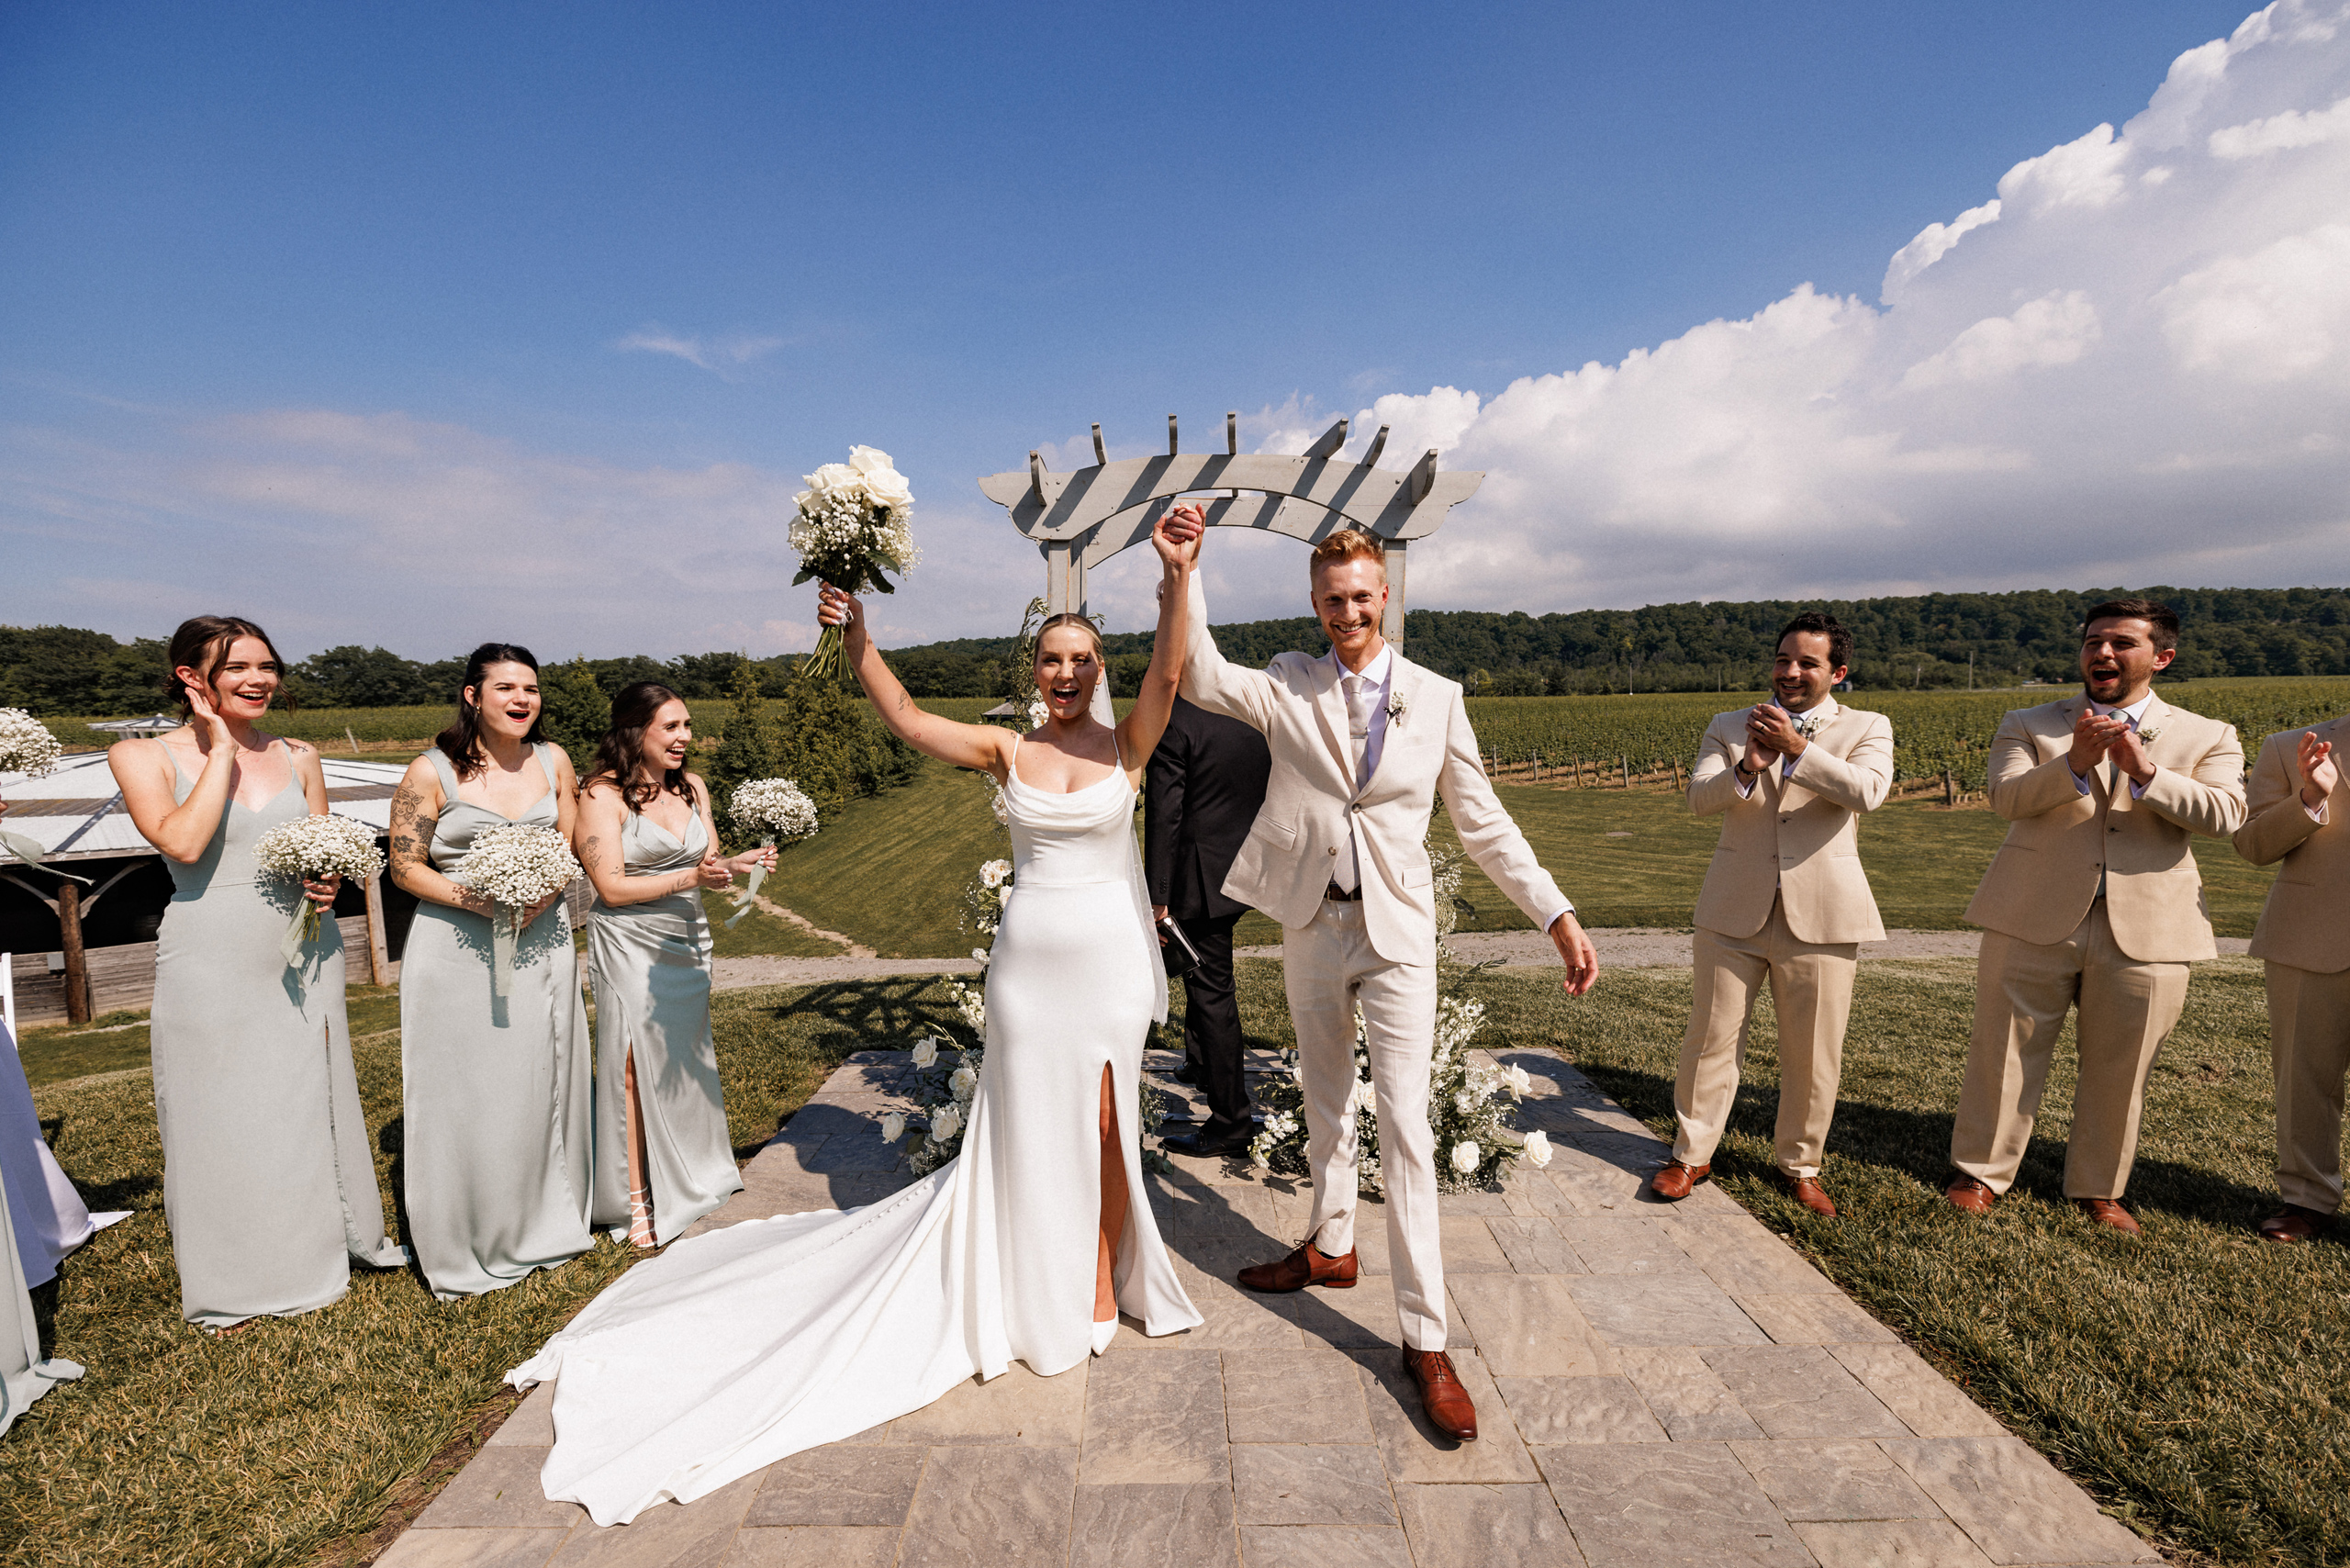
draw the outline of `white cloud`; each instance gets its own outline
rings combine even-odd
[[[1481,493],[1412,555],[1415,604],[1545,610],[1686,599],[1845,595],[2043,585],[2341,582],[2350,552],[2350,139],[2335,129],[2350,75],[2350,8],[2337,0],[2281,0],[2221,39],[2180,56],[2143,112],[2118,131],[2105,125],[2007,171],[1992,200],[1926,228],[1891,260],[1878,305],[1799,287],[1742,320],[1714,320],[1617,363],[1519,380],[1490,395],[1456,387],[1379,398],[1357,424],[1394,423],[1389,464],[1434,443],[1447,466],[1486,470]]]
[[[712,339],[681,336],[650,325],[622,337],[614,346],[623,351],[644,352],[674,356],[704,370],[724,375],[749,364],[785,345],[787,339],[738,333]]]
[[[2011,316],[1986,318],[1964,330],[1944,350],[1909,367],[1901,379],[1903,387],[1916,389],[2002,379],[2025,367],[2064,365],[2076,362],[2101,336],[2101,326],[2094,306],[2084,293],[2053,291],[2018,308]]]

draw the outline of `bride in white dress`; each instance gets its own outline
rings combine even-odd
[[[826,586],[821,618],[845,627],[845,651],[862,686],[893,731],[926,755],[989,773],[1002,785],[1014,850],[1014,884],[987,970],[987,1053],[960,1155],[925,1178],[870,1206],[753,1220],[685,1240],[625,1275],[507,1379],[520,1386],[554,1379],[555,1444],[542,1473],[546,1496],[582,1504],[599,1525],[624,1522],[662,1499],[692,1500],[792,1453],[849,1437],[926,1406],[973,1375],[993,1379],[1017,1359],[1049,1377],[1104,1349],[1122,1312],[1154,1337],[1199,1326],[1144,1202],[1134,1112],[1148,1025],[1167,1015],[1164,975],[1132,831],[1137,782],[1168,720],[1184,656],[1189,570],[1196,558],[1199,514],[1186,507],[1161,520],[1152,537],[1165,574],[1154,655],[1132,712],[1113,730],[1091,713],[1102,667],[1099,637],[1082,616],[1054,617],[1040,633],[1035,673],[1049,718],[1030,735],[947,721],[917,709],[870,643],[857,600]]]

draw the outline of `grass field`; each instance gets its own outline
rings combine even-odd
[[[1768,1180],[1776,1038],[1765,1006],[1717,1178],[2005,1420],[2154,1539],[2235,1562],[2341,1563],[2350,1553],[2350,1416],[2338,1371],[2350,1349],[2350,1248],[2268,1249],[2246,1232],[2269,1192],[2271,1114],[2258,965],[2228,959],[2198,968],[2186,1017],[2154,1075],[2133,1197],[2147,1233],[2135,1246],[2086,1226],[2059,1199],[2071,1075],[2062,1058],[2019,1188],[1982,1222],[1959,1216],[1938,1198],[1972,999],[1971,966],[1951,960],[1863,967],[1826,1177],[1847,1218],[1822,1223],[1781,1196]],[[94,1205],[136,1211],[69,1262],[53,1306],[53,1349],[92,1371],[32,1408],[0,1447],[0,1563],[130,1568],[352,1562],[387,1508],[410,1505],[442,1448],[503,1406],[496,1380],[632,1260],[614,1246],[487,1298],[436,1305],[409,1272],[364,1277],[333,1307],[216,1341],[178,1324],[148,1073],[135,1070],[42,1085],[36,1097],[61,1159]],[[904,1046],[950,1014],[938,982],[917,979],[721,994],[714,1021],[737,1153],[744,1156],[853,1048]],[[1607,973],[1589,999],[1569,1003],[1540,971],[1488,969],[1467,982],[1490,1009],[1483,1045],[1560,1047],[1651,1126],[1669,1125],[1672,1062],[1689,1002],[1684,971]],[[354,988],[351,1013],[370,1130],[378,1140],[397,1116],[397,997]],[[1269,1047],[1291,1040],[1276,963],[1242,963],[1243,1026]],[[85,1029],[36,1041],[54,1067],[98,1038]],[[377,1162],[388,1203],[397,1191],[397,1159]]]
[[[891,958],[960,956],[974,944],[958,922],[960,891],[982,860],[1010,854],[1008,835],[993,822],[985,781],[933,762],[909,785],[878,798],[854,801],[821,834],[788,853],[769,886],[771,898]],[[1505,784],[1495,787],[1544,866],[1553,873],[1589,926],[1687,926],[1718,835],[1718,821],[1691,817],[1678,793],[1561,789]],[[1989,811],[1908,802],[1887,805],[1862,821],[1861,852],[1886,925],[1954,930],[2008,825]],[[2249,936],[2274,871],[2243,862],[2223,840],[2196,839],[2195,849],[2219,933]],[[1530,923],[1472,867],[1463,879],[1461,930],[1523,929]],[[1243,945],[1278,942],[1278,926],[1251,914],[1237,934]],[[1435,826],[1439,844],[1458,844],[1440,812]]]

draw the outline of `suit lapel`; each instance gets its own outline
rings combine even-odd
[[[1326,745],[1351,796],[1355,784],[1348,724],[1340,678],[1344,672],[1334,649],[1315,664],[1315,678],[1319,684],[1315,693],[1315,708]]]

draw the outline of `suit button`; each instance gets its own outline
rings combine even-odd
[[[1358,802],[1351,805],[1350,810],[1355,812],[1360,812],[1362,809],[1361,804]]]
[[[2111,825],[2108,830],[2112,833],[2118,833],[2120,830],[2118,825]]]
[[[1330,856],[1334,857],[1337,852],[1337,846],[1331,846],[1327,852]]]

